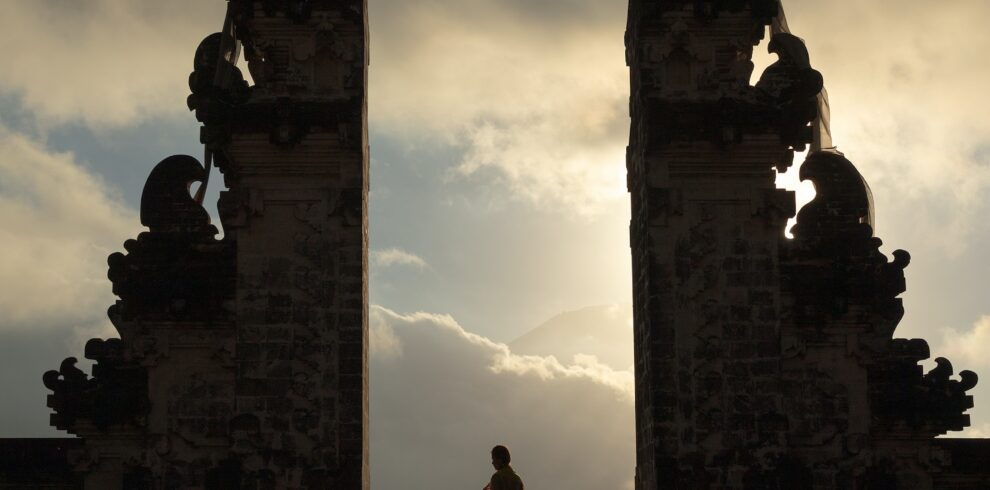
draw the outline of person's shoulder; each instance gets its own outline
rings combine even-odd
[[[512,483],[513,487],[519,490],[524,490],[524,485],[520,476],[513,471],[507,475]]]
[[[513,480],[517,477],[514,471],[509,467],[507,466],[502,468],[495,472],[492,476],[492,481],[497,480],[501,482],[509,482]]]

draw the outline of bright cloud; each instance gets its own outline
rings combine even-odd
[[[494,2],[475,0],[421,4],[385,0],[372,3],[373,59],[370,76],[373,122],[395,134],[408,134],[413,141],[424,137],[466,149],[463,158],[450,174],[458,178],[493,179],[518,198],[575,215],[589,216],[602,212],[603,205],[625,196],[624,160],[627,132],[628,75],[625,69],[622,36],[624,9],[609,1],[577,0],[558,2]]]
[[[623,39],[626,9],[610,0],[571,0],[544,2],[465,0],[424,3],[377,0],[370,2],[372,24],[371,123],[393,137],[405,136],[412,144],[450,145],[464,150],[461,159],[450,169],[452,178],[490,181],[510,191],[516,198],[571,215],[594,216],[624,196],[624,150],[627,140],[628,73],[624,64]],[[990,166],[985,164],[990,124],[982,115],[990,111],[990,100],[982,96],[990,70],[982,60],[990,35],[980,22],[990,14],[990,3],[978,0],[934,4],[920,0],[838,1],[832,3],[785,1],[793,30],[808,41],[814,64],[825,74],[833,105],[833,129],[836,142],[862,170],[877,192],[880,233],[892,226],[949,254],[963,253],[986,206],[982,198],[990,187]],[[0,92],[16,94],[42,122],[84,121],[95,126],[129,124],[138,119],[184,112],[185,84],[193,51],[201,38],[220,27],[225,2],[182,0],[167,3],[96,0],[77,4],[13,0],[5,7],[0,42],[9,47],[0,75]]]
[[[967,369],[990,368],[990,358],[987,351],[990,346],[990,315],[980,318],[971,329],[960,334],[950,329],[943,330],[942,344],[937,349],[937,355],[946,357],[961,369]]]
[[[494,444],[505,444],[513,451],[513,464],[529,488],[608,489],[631,489],[634,463],[634,433],[631,372],[614,371],[588,355],[569,365],[550,357],[514,355],[508,347],[467,331],[450,316],[421,313],[401,315],[381,307],[371,308],[372,347],[371,374],[372,404],[371,440],[373,481],[377,488],[481,488],[492,472],[487,453]],[[389,338],[388,355],[381,355],[375,339]],[[594,460],[594,464],[574,463]]]
[[[424,259],[416,255],[397,248],[388,248],[390,249],[370,251],[370,258],[373,264],[380,267],[387,267],[397,265],[410,266],[422,269],[429,266]]]
[[[0,128],[0,241],[4,248],[0,261],[0,284],[4,284],[0,304],[6,328],[34,328],[59,324],[63,327],[82,326],[90,330],[104,324],[103,313],[114,300],[107,278],[106,256],[120,248],[125,239],[136,234],[140,226],[136,213],[122,202],[106,184],[75,161],[73,155],[67,153],[51,154],[38,142]]]
[[[532,355],[552,355],[561,360],[579,359],[590,354],[603,363],[621,372],[631,371],[633,364],[633,328],[632,305],[627,303],[587,307],[577,310],[562,313],[553,317],[522,336],[509,343],[510,349],[517,354]]]
[[[972,438],[990,438],[990,423],[984,423],[977,426],[971,427],[964,432],[960,434],[951,434],[955,437]]]
[[[980,382],[968,393],[974,396],[975,408],[969,411],[974,424],[963,432],[949,434],[954,437],[990,437],[990,423],[985,422],[990,404],[990,382],[986,376],[990,370],[990,358],[987,354],[987,350],[990,346],[990,315],[980,317],[969,330],[962,332],[947,328],[942,330],[941,339],[931,339],[933,357],[946,357],[953,365],[957,375],[961,370],[971,370],[981,376]],[[932,362],[928,360],[929,367],[933,367]]]
[[[979,164],[979,151],[990,139],[990,123],[984,115],[990,110],[990,100],[982,96],[990,75],[990,66],[983,62],[990,35],[982,20],[990,15],[990,3],[980,0],[964,0],[935,4],[921,0],[882,0],[867,2],[844,0],[840,2],[786,2],[791,28],[808,42],[813,65],[823,72],[832,104],[833,137],[838,145],[860,169],[875,191],[880,235],[893,230],[940,253],[961,254],[984,222],[981,218],[987,210],[986,196],[990,190],[990,166]]]
[[[187,75],[191,70],[194,51],[202,39],[222,26],[226,1],[181,0],[156,2],[121,0],[88,0],[84,2],[10,0],[4,2],[0,44],[7,47],[0,75],[0,91],[18,95],[42,123],[81,121],[97,126],[129,124],[141,118],[186,112],[185,98],[188,94]]]
[[[532,204],[570,214],[594,215],[623,194],[623,154],[627,139],[628,76],[622,45],[626,9],[608,0],[576,0],[560,2],[522,2],[448,1],[425,4],[382,0],[372,3],[373,59],[371,78],[373,122],[394,135],[405,134],[418,143],[426,139],[463,148],[465,153],[451,175],[492,181]],[[934,4],[920,0],[839,1],[833,3],[785,1],[793,30],[808,41],[814,65],[823,72],[831,94],[834,139],[859,167],[876,191],[880,234],[894,229],[943,253],[963,253],[986,206],[982,198],[990,188],[990,165],[979,165],[990,137],[989,100],[983,96],[990,69],[982,60],[990,35],[980,22],[990,14],[990,4],[981,0]],[[809,185],[800,186],[803,201],[811,196]],[[781,182],[797,189],[793,173]]]

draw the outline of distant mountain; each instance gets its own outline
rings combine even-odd
[[[563,313],[554,317],[509,343],[512,353],[527,355],[552,355],[562,362],[571,362],[576,354],[587,354],[596,356],[601,362],[617,370],[631,369],[633,361],[632,315],[631,304],[593,306]]]

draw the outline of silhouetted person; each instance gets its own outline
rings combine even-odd
[[[524,490],[524,486],[520,478],[510,466],[511,457],[508,450],[505,446],[499,445],[493,448],[491,452],[492,464],[496,471],[492,476],[490,482],[483,490]]]

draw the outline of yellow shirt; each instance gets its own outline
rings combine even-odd
[[[493,474],[490,483],[490,490],[524,490],[524,485],[519,477],[509,465],[507,465]]]

